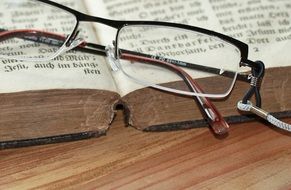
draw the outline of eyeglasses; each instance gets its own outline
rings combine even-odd
[[[245,104],[255,93],[258,107],[261,103],[259,91],[255,82],[263,76],[264,68],[263,63],[248,60],[248,46],[241,42],[228,36],[209,30],[192,26],[174,23],[150,21],[128,21],[112,20],[90,16],[54,2],[46,0],[2,0],[0,4],[1,10],[11,11],[20,7],[27,7],[52,19],[56,16],[67,20],[62,23],[56,23],[56,30],[52,32],[46,30],[46,22],[28,17],[19,16],[13,19],[31,19],[31,26],[20,22],[8,21],[0,30],[0,58],[13,59],[25,61],[47,61],[55,58],[61,54],[72,49],[100,55],[107,56],[112,69],[121,71],[128,77],[139,84],[178,94],[195,96],[202,107],[215,131],[220,134],[227,131],[228,125],[208,98],[222,98],[229,95],[237,78],[252,83],[251,88],[243,100]],[[78,36],[80,31],[79,22],[95,22],[109,26],[118,30],[113,45],[106,47],[98,44],[88,43]],[[239,73],[239,67],[251,67],[252,75]],[[184,81],[176,85],[168,85],[172,81]]]

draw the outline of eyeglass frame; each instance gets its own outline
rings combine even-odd
[[[117,32],[114,45],[116,46],[114,55],[117,60],[118,56],[118,36],[123,27],[133,25],[150,25],[163,26],[174,27],[201,33],[207,35],[214,36],[231,44],[235,46],[239,50],[241,55],[241,59],[239,63],[239,67],[245,66],[251,68],[251,75],[241,75],[238,72],[238,79],[249,82],[253,82],[250,80],[261,80],[264,74],[265,68],[264,63],[260,61],[252,61],[248,59],[249,47],[247,44],[231,37],[218,32],[194,26],[177,23],[164,22],[160,21],[134,21],[114,20],[88,15],[68,7],[49,0],[33,0],[40,2],[57,7],[57,8],[62,9],[74,15],[76,19],[76,25],[73,30],[71,34],[68,38],[65,44],[68,48],[70,45],[69,43],[74,41],[78,33],[79,22],[94,22],[106,25],[117,29]],[[251,88],[246,94],[243,99],[243,102],[247,103],[247,100],[251,98],[252,95],[256,94],[256,106],[261,107],[261,100],[259,90],[257,82],[255,85],[250,85],[256,89]],[[102,51],[106,48],[101,45],[91,44],[87,45],[97,48],[101,48],[101,54],[104,55],[105,51]]]
[[[144,25],[159,26],[178,28],[191,31],[200,33],[216,37],[235,46],[239,50],[241,57],[239,64],[239,67],[244,66],[250,67],[252,69],[261,69],[261,65],[255,62],[248,59],[249,48],[247,44],[231,37],[218,32],[194,26],[177,23],[158,21],[146,21],[114,20],[88,15],[78,11],[71,8],[49,0],[32,0],[34,1],[43,3],[49,5],[53,6],[66,11],[72,14],[76,18],[76,22],[74,27],[71,33],[67,38],[63,45],[65,45],[67,49],[65,51],[78,47],[82,42],[75,44],[71,49],[70,47],[76,38],[79,32],[78,28],[80,22],[94,22],[106,25],[111,27],[117,29],[117,31],[114,43],[115,43],[114,55],[117,60],[119,54],[118,41],[118,37],[120,32],[124,27],[131,26],[140,26]],[[97,54],[105,55],[105,46],[97,44],[89,43],[85,44],[93,48],[98,51],[91,51],[83,47],[82,48],[83,51],[93,52]],[[238,73],[238,79],[246,82],[251,81],[248,79],[248,75]],[[50,60],[54,58],[60,54],[47,58]],[[212,71],[206,70],[211,73]],[[29,61],[34,59],[28,59]],[[36,59],[40,60],[41,58]]]
[[[233,45],[239,50],[241,57],[239,64],[239,67],[246,66],[251,68],[251,75],[247,75],[238,73],[233,80],[239,79],[244,81],[251,82],[251,87],[244,97],[242,102],[247,102],[254,94],[256,97],[256,106],[261,107],[261,99],[259,89],[256,81],[254,85],[254,81],[261,80],[264,74],[264,64],[260,61],[252,61],[248,59],[248,55],[249,49],[248,45],[238,40],[226,35],[217,32],[202,28],[183,24],[166,22],[158,21],[135,21],[113,20],[89,15],[85,14],[73,9],[49,0],[34,0],[32,1],[40,2],[45,4],[50,5],[68,12],[75,16],[76,20],[75,26],[72,32],[66,40],[61,48],[64,47],[64,52],[74,48],[87,52],[106,56],[106,47],[98,44],[89,43],[85,43],[84,47],[79,45],[83,43],[81,42],[72,45],[78,35],[79,31],[79,22],[94,22],[106,25],[111,27],[117,29],[116,38],[115,36],[114,53],[115,59],[119,59],[118,37],[120,32],[124,27],[131,26],[147,25],[156,26],[162,26],[169,27],[178,28],[201,33],[207,35],[216,37]],[[213,105],[207,98],[202,96],[206,101]],[[62,53],[62,48],[57,56]],[[222,116],[219,113],[218,111],[218,116]],[[86,46],[91,47],[86,49]],[[232,91],[233,85],[230,90]],[[215,111],[217,109],[214,107]]]

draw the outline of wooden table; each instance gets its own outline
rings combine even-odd
[[[228,189],[232,190],[243,189],[291,189],[291,135],[259,122],[233,125],[228,136],[220,139],[215,137],[205,128],[182,131],[158,133],[147,133],[138,131],[130,127],[125,127],[120,113],[114,124],[105,137],[73,142],[5,150],[0,151],[0,189],[72,189],[123,189],[127,190],[134,189]]]

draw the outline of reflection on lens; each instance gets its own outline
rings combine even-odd
[[[67,38],[72,32],[76,24],[76,20],[75,16],[68,12],[41,2],[30,0],[1,0],[0,5],[1,14],[0,16],[1,20],[0,35],[0,56],[12,58],[45,58],[55,54],[65,42]]]
[[[185,85],[176,85],[172,82],[182,81],[182,77],[178,75],[176,71],[162,63],[168,63],[184,70],[199,83],[205,94],[220,95],[227,93],[231,90],[238,70],[239,64],[241,58],[240,51],[233,45],[216,37],[189,30],[171,27],[159,26],[136,25],[134,26],[126,26],[119,32],[118,41],[119,55],[121,59],[121,65],[125,73],[132,77],[150,84],[155,84],[185,91],[190,91]],[[146,56],[149,59],[141,59]],[[131,56],[131,60],[127,59]]]

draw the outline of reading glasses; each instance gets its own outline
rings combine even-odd
[[[174,23],[154,21],[129,21],[113,20],[87,15],[52,1],[44,0],[4,0],[0,2],[1,10],[11,10],[21,8],[32,9],[44,15],[54,17],[56,13],[59,18],[64,18],[65,21],[56,21],[56,30],[52,32],[47,30],[45,22],[40,19],[27,16],[27,21],[31,20],[31,24],[23,23],[13,24],[13,18],[5,23],[0,30],[0,57],[6,59],[12,59],[24,61],[48,61],[72,49],[89,53],[106,56],[113,71],[120,72],[141,85],[183,95],[194,96],[205,113],[209,122],[215,133],[220,134],[226,133],[229,127],[219,112],[208,98],[223,98],[229,95],[234,86],[236,79],[242,80],[250,83],[250,87],[242,101],[238,103],[238,108],[244,111],[250,111],[276,123],[275,125],[287,130],[291,130],[289,125],[276,120],[267,113],[260,109],[261,103],[259,88],[259,83],[264,74],[264,64],[259,61],[254,62],[248,59],[248,45],[226,35],[198,27]],[[79,22],[95,22],[109,26],[117,30],[115,38],[112,45],[106,46],[87,42],[79,36]],[[252,105],[249,101],[253,94],[256,98],[256,106]],[[251,72],[239,72],[240,67],[250,68]]]

